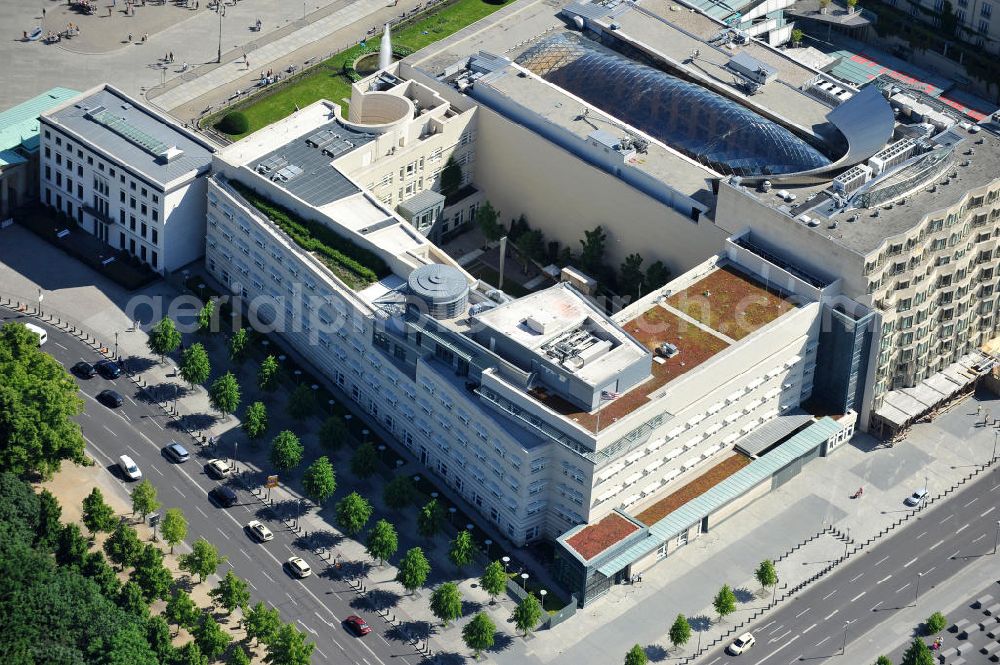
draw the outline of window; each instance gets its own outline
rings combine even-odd
[[[979,21],[978,27],[978,31],[982,33],[988,33],[990,28],[990,24],[989,20],[984,19]],[[984,4],[984,9],[986,7]]]
[[[132,209],[136,209],[137,205],[136,199],[134,197],[130,197],[129,202],[129,207]]]
[[[984,2],[981,6],[981,16],[987,19],[991,18],[992,11],[992,7],[991,3]]]
[[[132,232],[136,232],[136,220],[134,216],[130,214],[129,220],[130,218],[130,223],[129,225]]]
[[[159,243],[158,242],[158,230],[154,228],[155,229],[151,229],[151,242],[155,244]]]
[[[143,222],[141,225],[141,236],[145,239],[147,235],[147,225]]]

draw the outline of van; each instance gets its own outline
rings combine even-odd
[[[138,480],[142,478],[142,473],[129,455],[122,455],[119,459],[119,466],[125,476],[131,480]]]
[[[24,325],[29,331],[34,333],[38,336],[39,340],[39,346],[44,345],[47,340],[47,332],[41,327],[31,323],[24,323]]]

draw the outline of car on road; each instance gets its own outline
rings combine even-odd
[[[360,617],[356,615],[349,615],[344,621],[345,624],[351,632],[358,637],[366,635],[372,632],[371,627]]]
[[[293,575],[299,578],[304,578],[310,576],[312,573],[310,566],[300,557],[294,556],[287,560],[286,564]]]
[[[117,363],[108,359],[102,359],[95,364],[96,371],[104,378],[110,380],[118,378],[121,374],[121,370]]]
[[[100,392],[97,396],[98,401],[110,408],[115,408],[120,407],[124,404],[124,399],[122,395],[116,391],[109,389],[107,389]]]
[[[222,479],[228,476],[231,472],[231,467],[226,460],[219,459],[212,459],[204,466],[207,474],[217,479]]]
[[[44,345],[47,340],[47,332],[41,327],[31,323],[24,323],[25,327],[31,332],[37,336],[39,346]]]
[[[189,451],[180,444],[176,442],[172,442],[164,448],[164,453],[175,462],[180,463],[186,462],[190,457]]]
[[[905,505],[913,507],[921,505],[925,500],[928,493],[926,487],[915,491],[904,500]]]
[[[127,455],[122,455],[119,459],[118,465],[124,475],[131,480],[139,480],[143,477],[141,471],[131,457]]]
[[[246,526],[252,536],[260,542],[265,542],[273,540],[273,534],[270,529],[258,520],[251,520]]]
[[[755,645],[755,639],[751,633],[747,632],[737,637],[727,648],[727,652],[732,655],[741,655],[747,651]]]
[[[208,495],[223,507],[231,507],[238,502],[238,497],[234,490],[226,486],[220,485],[212,489]]]
[[[72,372],[79,377],[87,379],[93,378],[97,372],[93,365],[85,361],[81,361],[72,366]]]

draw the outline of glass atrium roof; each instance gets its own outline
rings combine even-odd
[[[640,63],[579,37],[560,34],[546,38],[523,53],[516,61],[541,77],[723,174],[756,175],[791,173],[822,167],[831,163],[826,157],[786,128],[733,101],[702,87]]]

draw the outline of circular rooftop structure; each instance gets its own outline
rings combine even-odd
[[[451,266],[436,264],[419,267],[410,274],[407,281],[409,292],[423,302],[429,315],[438,319],[451,319],[462,315],[466,309],[469,293],[469,285],[462,271]]]

